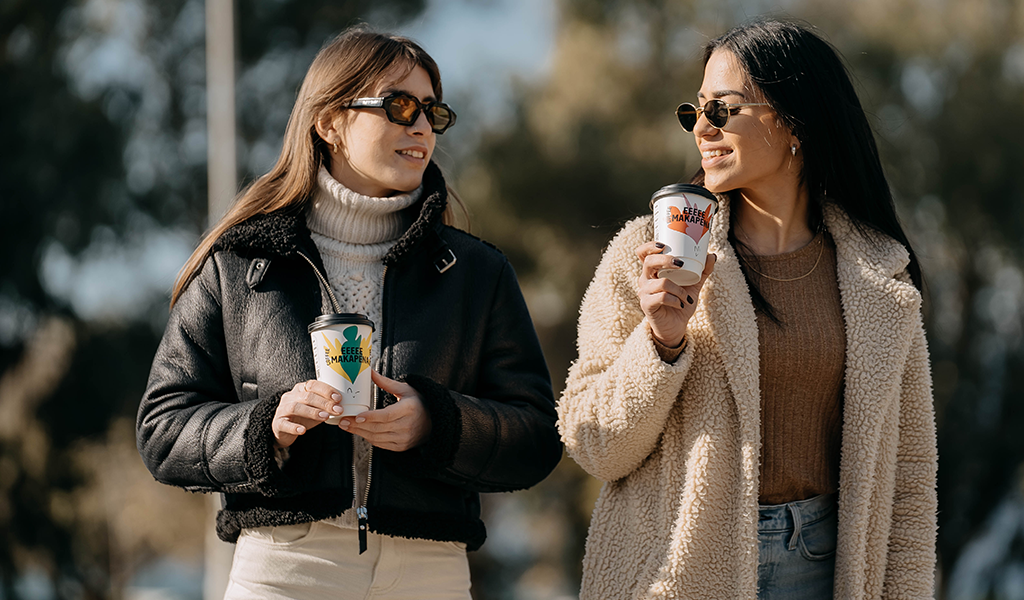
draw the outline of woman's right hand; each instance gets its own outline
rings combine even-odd
[[[709,253],[700,281],[690,286],[680,286],[669,280],[658,277],[658,272],[664,269],[679,268],[679,264],[674,263],[674,257],[662,254],[665,245],[652,241],[636,247],[636,254],[643,264],[638,283],[638,295],[641,308],[646,316],[654,337],[662,344],[673,349],[681,344],[686,333],[688,322],[695,312],[701,289],[714,268],[716,256]]]
[[[277,447],[286,448],[293,444],[297,438],[313,427],[317,426],[332,415],[342,414],[341,395],[331,386],[316,379],[297,383],[291,390],[283,394],[272,422],[272,427]]]

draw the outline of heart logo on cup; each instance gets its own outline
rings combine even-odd
[[[693,205],[683,196],[687,206],[686,215],[674,206],[670,206],[670,213],[668,227],[673,230],[683,233],[692,239],[695,244],[699,243],[710,227],[714,207],[711,203],[702,213],[695,205]]]

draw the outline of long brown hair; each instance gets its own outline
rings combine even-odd
[[[242,190],[225,216],[207,232],[179,273],[172,292],[171,303],[172,307],[189,283],[195,278],[219,237],[228,229],[254,216],[306,204],[317,186],[317,175],[322,164],[330,164],[330,148],[315,130],[316,122],[322,116],[331,116],[355,99],[373,92],[388,77],[397,74],[399,79],[419,65],[429,74],[435,98],[441,101],[442,89],[439,70],[435,62],[419,45],[405,37],[370,31],[363,26],[356,26],[343,32],[325,44],[314,59],[305,76],[287,124],[280,156],[272,169]],[[453,216],[450,205],[445,214],[445,222],[451,222]]]

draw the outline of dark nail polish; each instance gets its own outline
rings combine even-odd
[[[693,304],[694,301],[693,300],[691,296],[687,295],[686,299],[689,304]]]
[[[675,258],[673,261],[673,265],[679,267],[683,266],[684,262],[681,258]]]
[[[664,243],[656,242],[655,245],[655,247],[659,249],[663,249],[665,248],[665,244]]]

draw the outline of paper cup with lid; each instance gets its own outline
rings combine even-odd
[[[683,260],[683,265],[677,269],[664,269],[659,272],[658,277],[669,279],[679,285],[691,285],[699,282],[704,268],[707,255],[712,220],[718,209],[718,203],[713,193],[702,186],[691,184],[673,184],[661,188],[652,197],[651,204],[654,220],[654,240],[665,245],[663,253]]]
[[[337,426],[342,416],[353,416],[370,409],[372,388],[370,373],[371,351],[371,340],[375,325],[365,315],[354,313],[321,314],[308,328],[311,338],[317,379],[334,387],[342,396],[343,415],[333,415],[325,422]]]

